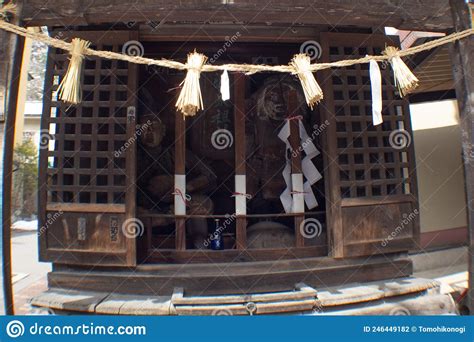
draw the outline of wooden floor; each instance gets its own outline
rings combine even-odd
[[[232,249],[216,251],[210,250],[188,250],[164,249],[150,250],[146,258],[148,263],[154,264],[171,263],[169,264],[178,263],[182,264],[195,263],[231,263],[240,262],[269,261],[285,259],[295,259],[315,257],[327,256],[327,246],[311,246],[307,247],[249,249],[241,250],[236,249]]]
[[[293,290],[296,283],[303,283],[316,288],[347,284],[357,282],[364,282],[387,279],[393,279],[410,276],[412,272],[412,261],[404,256],[375,256],[367,258],[341,259],[334,259],[326,257],[268,261],[201,264],[166,264],[144,265],[129,269],[119,268],[105,268],[95,267],[91,269],[55,265],[53,271],[48,274],[48,283],[50,288],[87,291],[99,291],[122,294],[154,295],[159,296],[172,294],[175,288],[183,288],[188,295],[241,294],[251,293]]]

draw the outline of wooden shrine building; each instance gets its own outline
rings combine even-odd
[[[391,67],[382,65],[383,124],[372,125],[369,64],[319,71],[315,74],[325,98],[310,110],[294,75],[262,73],[248,75],[230,72],[230,100],[224,101],[219,91],[221,73],[202,73],[200,81],[205,110],[185,119],[174,107],[185,72],[106,59],[85,58],[82,74],[83,101],[74,107],[58,101],[56,90],[68,66],[68,52],[50,47],[46,73],[39,174],[39,230],[40,260],[54,264],[48,276],[49,292],[35,299],[32,304],[70,311],[87,311],[101,313],[134,313],[136,309],[104,309],[104,297],[167,298],[172,304],[169,313],[211,314],[219,304],[233,313],[311,312],[317,303],[326,308],[349,303],[354,299],[325,297],[324,289],[345,285],[384,282],[386,288],[367,287],[363,301],[424,291],[435,285],[410,278],[414,269],[407,252],[417,249],[420,232],[414,144],[394,145],[393,132],[404,131],[409,139],[412,133],[408,97],[401,98],[395,87]],[[460,0],[441,0],[412,2],[371,0],[359,1],[227,1],[131,1],[118,0],[45,2],[32,0],[19,2],[18,23],[31,27],[46,27],[50,36],[68,41],[76,37],[91,41],[91,48],[182,61],[194,49],[206,55],[210,64],[240,63],[273,65],[286,64],[304,48],[312,49],[312,61],[321,63],[380,54],[387,45],[399,46],[398,37],[384,34],[386,25],[406,30],[450,33],[470,27],[469,6]],[[473,202],[473,99],[472,64],[473,40],[472,36],[450,46],[458,102],[461,109],[467,201]],[[0,31],[15,55],[12,71],[18,73],[23,40]],[[285,197],[286,179],[290,174],[305,174],[303,187]],[[6,125],[14,126],[15,94],[18,85],[12,81]],[[285,208],[285,198],[305,198],[301,211]],[[278,135],[285,123],[290,131],[286,142]],[[474,226],[472,205],[468,210],[471,239]],[[79,303],[97,298],[86,310]],[[308,152],[304,131],[311,141],[312,152]],[[157,313],[145,305],[142,312]],[[420,312],[430,312],[425,302]]]

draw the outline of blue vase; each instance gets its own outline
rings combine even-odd
[[[215,229],[212,235],[211,240],[210,246],[212,250],[222,250],[224,249],[223,238],[221,232],[219,228],[219,219],[216,219],[215,222]]]

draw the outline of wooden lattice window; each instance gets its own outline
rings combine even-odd
[[[79,106],[69,106],[57,100],[55,92],[53,96],[49,129],[50,139],[53,143],[48,154],[49,158],[48,174],[50,178],[49,191],[49,202],[70,203],[111,203],[124,204],[126,185],[126,157],[124,153],[119,153],[121,146],[125,146],[126,138],[128,64],[116,61],[89,59],[85,61],[83,83],[83,100]],[[58,86],[62,74],[67,67],[68,55],[58,48],[55,54],[54,85]],[[118,44],[107,46],[99,43],[95,48],[118,50]]]
[[[45,83],[45,93],[42,124],[42,148],[40,158],[40,181],[43,185],[40,190],[40,224],[48,228],[41,238],[41,255],[44,260],[53,261],[64,251],[70,251],[58,259],[62,262],[101,264],[133,264],[135,257],[134,241],[121,233],[124,220],[134,217],[135,138],[135,108],[136,66],[126,62],[88,57],[84,60],[81,78],[82,100],[78,105],[63,104],[57,97],[57,89],[68,66],[69,54],[61,49],[50,48],[48,56],[48,65]],[[57,32],[64,40],[76,37],[91,41],[91,47],[98,50],[121,52],[124,44],[133,38],[131,32]],[[85,253],[109,254],[104,258],[87,257]]]
[[[410,193],[410,177],[408,171],[409,167],[406,149],[399,149],[392,147],[398,142],[394,134],[403,134],[402,130],[408,132],[405,124],[409,119],[405,111],[405,101],[395,94],[391,69],[382,64],[383,102],[383,113],[384,123],[375,127],[372,122],[371,94],[368,64],[359,64],[348,68],[341,68],[333,70],[331,78],[336,119],[336,141],[338,160],[340,167],[339,175],[340,179],[340,190],[343,198],[379,196]],[[348,55],[352,58],[363,57],[367,54],[381,54],[381,47],[375,47],[329,46],[330,61],[337,61]]]
[[[397,234],[396,239],[406,239],[401,243],[380,244],[395,229],[404,216],[413,212],[416,208],[416,183],[411,125],[407,101],[398,96],[390,66],[385,64],[381,65],[382,78],[383,124],[374,127],[372,120],[371,93],[369,71],[369,64],[360,64],[348,67],[331,69],[325,72],[323,84],[325,100],[321,107],[330,124],[327,134],[328,146],[327,173],[331,188],[328,198],[329,215],[327,220],[332,223],[333,239],[333,256],[368,254],[389,251],[409,249],[417,235],[418,218]],[[322,34],[323,58],[329,62],[345,59],[363,57],[367,55],[380,55],[386,45],[395,45],[399,43],[381,35],[373,35],[327,33]]]

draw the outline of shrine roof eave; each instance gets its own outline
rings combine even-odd
[[[291,1],[275,0],[270,3],[255,0],[237,1],[233,2],[218,0],[184,1],[176,2],[161,0],[148,0],[131,2],[127,0],[59,0],[46,2],[42,0],[30,0],[23,3],[22,18],[28,26],[64,26],[112,24],[135,22],[139,23],[152,21],[159,23],[217,24],[221,23],[241,25],[306,25],[349,26],[382,28],[388,26],[409,30],[446,32],[452,29],[453,23],[448,0],[437,0],[409,2],[397,0],[340,0],[336,1],[318,0],[295,0]]]

